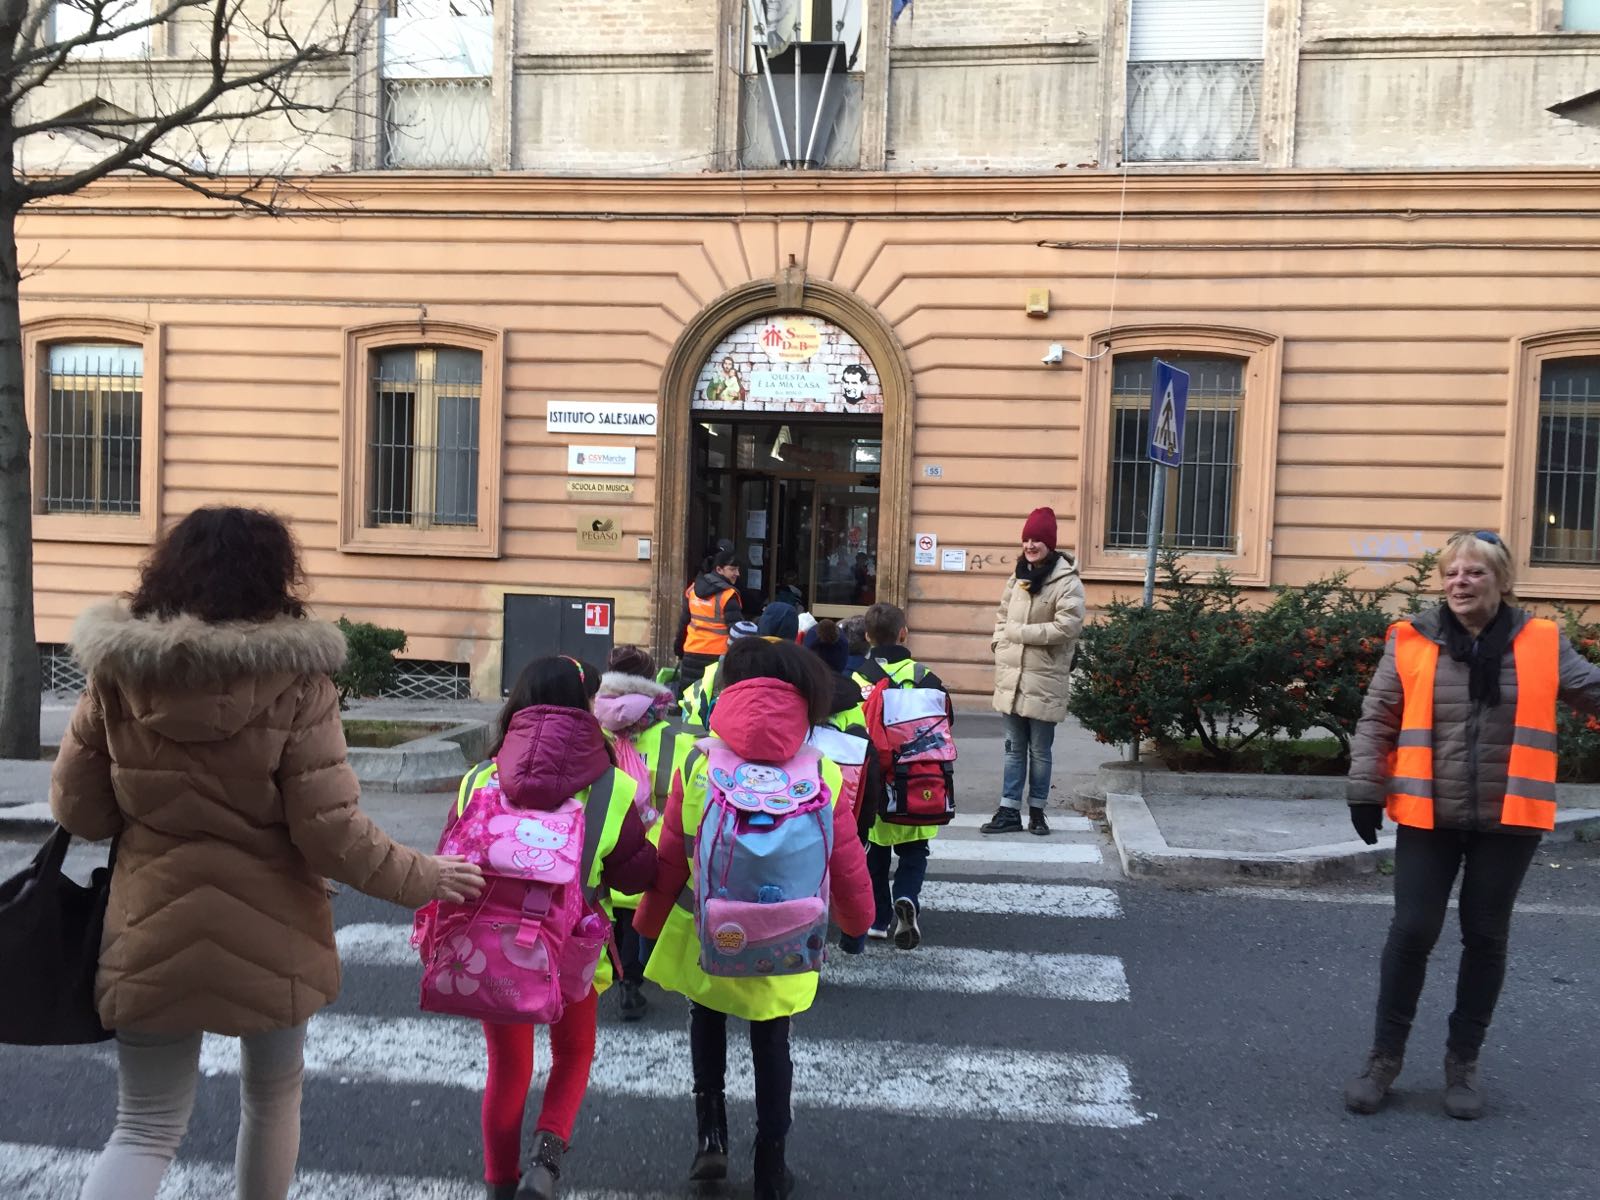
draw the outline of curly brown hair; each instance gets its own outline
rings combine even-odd
[[[281,615],[304,617],[305,607],[300,595],[305,582],[296,541],[284,521],[265,510],[228,506],[197,508],[164,534],[141,567],[140,582],[128,599],[133,615],[169,618],[188,614],[209,623],[233,621],[266,621]]]

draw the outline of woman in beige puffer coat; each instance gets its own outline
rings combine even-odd
[[[307,619],[294,591],[301,574],[292,536],[276,516],[236,507],[193,512],[157,544],[128,607],[114,602],[88,610],[74,627],[73,650],[89,677],[52,771],[51,810],[66,829],[88,839],[118,838],[96,988],[101,1021],[117,1032],[120,1091],[116,1129],[83,1188],[83,1200],[140,1200],[154,1195],[185,1131],[194,1101],[202,1032],[242,1037],[238,1194],[241,1200],[282,1200],[291,1184],[298,1151],[302,1050],[307,1018],[338,995],[340,976],[326,877],[407,907],[477,894],[482,874],[457,858],[427,856],[393,842],[360,811],[331,674],[344,662],[344,638],[336,627]]]
[[[1026,782],[1030,812],[1029,832],[1042,836],[1050,833],[1044,812],[1048,801],[1055,729],[1067,714],[1070,670],[1085,612],[1084,591],[1072,558],[1056,549],[1057,523],[1052,508],[1034,509],[1025,523],[1016,571],[1007,581],[995,621],[991,650],[995,656],[994,708],[1003,715],[1005,724],[1005,761],[1001,801],[992,820],[980,828],[986,835],[1021,831],[1020,807]]]

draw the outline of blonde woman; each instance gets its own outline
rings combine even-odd
[[[1375,844],[1385,810],[1396,825],[1394,915],[1381,963],[1375,1037],[1365,1070],[1346,1088],[1346,1106],[1355,1113],[1376,1113],[1399,1073],[1431,952],[1442,930],[1453,882],[1462,874],[1459,907],[1463,946],[1445,1061],[1444,1110],[1460,1120],[1483,1116],[1485,1100],[1477,1079],[1478,1058],[1505,976],[1510,919],[1521,884],[1544,832],[1555,825],[1557,700],[1589,713],[1600,713],[1600,670],[1575,651],[1554,623],[1513,605],[1513,560],[1502,538],[1490,531],[1463,531],[1450,537],[1438,561],[1446,599],[1437,608],[1393,624],[1354,737],[1347,792],[1352,822],[1363,840]]]

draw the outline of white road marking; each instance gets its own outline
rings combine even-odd
[[[467,1177],[445,1178],[334,1172],[300,1169],[289,1193],[289,1200],[481,1200],[484,1184]],[[0,1194],[11,1200],[60,1200],[77,1194],[98,1152],[33,1144],[0,1142]],[[158,1200],[212,1200],[234,1194],[234,1165],[184,1160],[181,1149],[178,1159],[165,1175]],[[667,1193],[640,1193],[609,1190],[562,1190],[563,1200],[667,1200]]]
[[[922,1119],[933,1115],[1017,1122],[1120,1128],[1141,1124],[1149,1118],[1138,1109],[1126,1064],[1112,1056],[884,1041],[797,1038],[791,1046],[795,1064],[794,1105],[805,1108],[895,1113]],[[482,1089],[485,1068],[484,1036],[478,1023],[459,1019],[423,1017],[394,1018],[321,1014],[312,1021],[306,1047],[306,1072],[350,1083],[375,1082]],[[591,1092],[651,1099],[686,1099],[691,1077],[687,1033],[602,1025],[590,1085]],[[236,1038],[206,1038],[200,1064],[207,1074],[235,1074],[240,1063]],[[728,1092],[741,1100],[753,1099],[754,1089],[748,1056],[729,1055]]]
[[[1004,915],[1021,914],[1061,918],[1117,918],[1123,915],[1118,894],[1110,888],[1072,885],[1040,884],[1023,881],[992,883],[978,883],[929,880],[923,887],[922,903],[930,911]]]
[[[1099,845],[1038,838],[1021,839],[1013,835],[1007,837],[987,837],[980,839],[939,838],[931,849],[931,862],[1038,864],[1086,864],[1103,862]]]
[[[1111,955],[1028,953],[924,945],[912,954],[883,947],[858,957],[832,951],[822,979],[831,986],[976,995],[1005,993],[1065,1001],[1110,1002],[1128,1000],[1130,991],[1121,959]],[[337,933],[340,956],[348,965],[412,967],[420,970],[416,953],[408,943],[404,926],[373,923],[345,925]]]
[[[1213,894],[1242,899],[1288,901],[1292,902],[1381,907],[1393,907],[1393,896],[1381,894],[1345,894],[1333,892],[1305,890],[1283,890],[1275,888],[1229,887],[1216,889]],[[1513,910],[1516,915],[1548,915],[1592,918],[1600,916],[1600,906],[1568,905],[1545,902],[1518,902]],[[1457,899],[1449,901],[1449,909],[1459,908]]]
[[[1065,815],[1052,810],[1047,813],[1048,823],[1053,831],[1082,833],[1095,832],[1095,826],[1089,818],[1079,815]],[[992,814],[978,813],[957,813],[947,827],[977,830],[991,819]]]

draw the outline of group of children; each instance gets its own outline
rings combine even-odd
[[[909,655],[905,614],[892,604],[874,604],[865,615],[866,654],[852,662],[846,637],[829,621],[800,634],[794,607],[776,603],[695,680],[689,706],[679,712],[646,651],[629,645],[613,650],[603,674],[571,657],[544,658],[528,665],[505,703],[497,752],[464,779],[442,846],[463,829],[501,830],[509,851],[484,850],[490,886],[481,901],[418,919],[425,1008],[482,1018],[489,1061],[481,1118],[488,1200],[553,1200],[594,1055],[598,997],[617,981],[622,1020],[638,1020],[645,1013],[644,979],[688,998],[697,1139],[689,1177],[698,1183],[726,1179],[729,1155],[725,1092],[727,1016],[749,1022],[757,1117],[753,1179],[756,1200],[783,1200],[794,1185],[785,1161],[792,1086],[789,1025],[815,998],[830,920],[845,954],[862,954],[869,937],[912,951],[921,941],[919,896],[940,814],[899,824],[907,803],[931,812],[950,797],[873,741],[898,709],[889,689],[935,698],[948,740],[949,698],[939,679]],[[512,964],[542,968],[570,999],[539,1011],[549,1020],[551,1063],[528,1168],[521,1169],[521,1131],[532,1071],[534,1023],[515,1019],[521,996],[495,978],[497,948]],[[548,933],[566,886],[580,890],[586,912],[603,912],[613,934],[598,951],[576,931]],[[468,920],[510,897],[511,919],[493,925],[501,942],[477,950],[464,938]],[[949,785],[949,763],[927,766]]]

